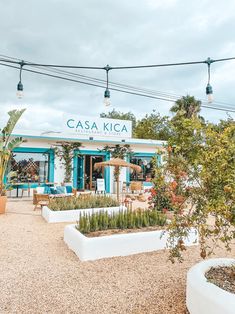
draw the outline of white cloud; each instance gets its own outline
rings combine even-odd
[[[231,0],[225,2],[204,0],[199,2],[170,0],[164,1],[151,0],[145,1],[114,1],[102,0],[98,1],[64,0],[57,1],[49,0],[34,1],[24,0],[19,7],[17,0],[10,0],[1,4],[0,18],[1,22],[0,34],[1,42],[0,54],[40,63],[70,64],[88,66],[122,65],[168,63],[173,62],[204,60],[209,56],[214,59],[233,56],[235,41],[232,31],[235,26],[235,3]],[[51,125],[59,125],[59,119],[63,112],[97,116],[106,109],[103,105],[103,89],[24,72],[22,76],[25,96],[20,102],[15,96],[20,71],[0,66],[0,82],[1,86],[0,105],[0,124],[8,109],[25,105],[28,108],[20,127],[47,129]],[[124,84],[182,95],[188,93],[204,98],[207,79],[206,65],[119,71],[110,71],[110,80]],[[139,117],[156,109],[163,114],[168,114],[170,103],[111,91],[112,107],[122,111],[132,111]],[[212,82],[215,98],[226,103],[234,103],[235,97],[233,86],[235,67],[233,62],[212,64]],[[105,75],[104,71],[70,71],[103,79]],[[223,113],[210,110],[204,110],[207,119],[215,120],[221,117]]]

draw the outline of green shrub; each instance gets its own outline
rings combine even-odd
[[[164,226],[166,223],[166,216],[162,213],[158,212],[154,210],[142,210],[140,209],[135,211],[129,210],[120,210],[119,212],[108,215],[108,211],[102,211],[95,213],[84,215],[80,214],[80,219],[76,227],[81,233],[85,234],[91,232],[100,230],[115,229],[132,229],[145,227],[152,226]]]
[[[100,208],[115,207],[119,206],[119,204],[116,200],[111,197],[107,196],[96,195],[93,195],[89,196],[85,197],[87,198],[76,197],[78,198],[72,197],[56,198],[51,200],[49,206],[50,209],[54,211],[69,210],[77,209],[96,208]]]

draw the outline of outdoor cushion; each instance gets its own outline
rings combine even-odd
[[[66,192],[68,193],[72,193],[72,186],[66,186]]]
[[[44,187],[36,187],[36,192],[39,194],[44,194]]]
[[[51,187],[45,186],[44,189],[44,194],[50,194],[51,193],[50,188]]]
[[[58,194],[65,194],[66,192],[66,190],[64,186],[58,186],[56,187],[57,193]]]
[[[57,194],[57,191],[55,187],[50,187],[50,194]]]
[[[154,184],[151,182],[146,181],[144,182],[143,183],[144,187],[152,187]]]

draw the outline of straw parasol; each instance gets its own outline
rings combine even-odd
[[[120,158],[114,158],[107,161],[95,163],[94,168],[95,169],[111,166],[115,167],[115,173],[117,184],[117,198],[119,202],[119,182],[120,168],[125,167],[130,168],[138,172],[141,172],[142,170],[140,166],[127,162],[124,160]]]

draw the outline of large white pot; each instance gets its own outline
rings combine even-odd
[[[235,259],[227,258],[219,258],[215,259],[211,259],[203,261],[195,265],[188,271],[187,278],[186,303],[190,314],[235,314],[235,294],[226,291],[211,283],[206,280],[205,274],[211,267],[222,266],[227,266],[235,264]]]

